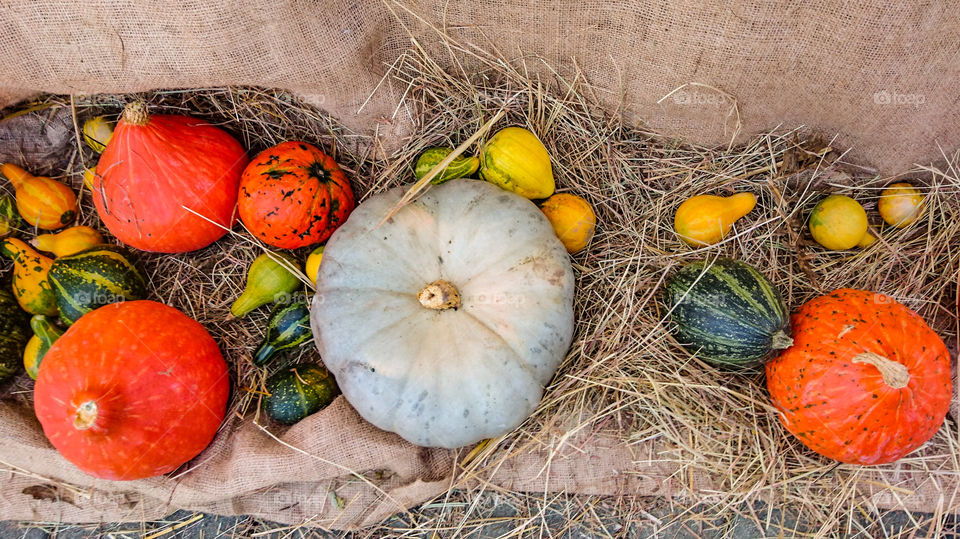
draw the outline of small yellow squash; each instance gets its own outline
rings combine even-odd
[[[63,335],[64,331],[55,326],[49,317],[41,315],[36,315],[31,318],[30,325],[34,334],[27,343],[23,356],[25,370],[32,379],[37,380],[39,366],[47,352],[56,340]]]
[[[755,207],[757,200],[753,193],[746,192],[736,194],[726,197],[711,195],[698,195],[690,198],[683,202],[677,210],[674,220],[675,229],[681,240],[691,246],[698,247],[715,244],[723,239],[730,230],[734,222],[746,215]]]
[[[310,253],[305,263],[305,274],[311,282],[315,285],[317,276],[323,255],[324,250],[324,246],[320,246]]]
[[[48,177],[34,176],[19,166],[8,163],[0,165],[0,171],[12,184],[16,191],[17,208],[22,218],[31,225],[46,230],[55,230],[70,224],[75,219],[77,212],[77,201],[75,193],[66,185]]]
[[[480,154],[480,174],[483,179],[528,199],[542,199],[551,196],[556,188],[549,155],[545,147],[533,133],[520,127],[508,127],[498,132],[483,145]]]
[[[814,240],[825,248],[833,250],[845,250],[855,247],[865,240],[864,235],[868,233],[868,221],[866,212],[862,206],[852,198],[841,195],[830,195],[818,203],[811,213],[809,220],[809,228]]]
[[[887,224],[896,228],[903,228],[914,222],[923,212],[925,200],[923,193],[908,183],[900,182],[889,185],[882,190],[878,204],[878,211],[883,219]]]
[[[551,224],[557,236],[562,242],[568,253],[573,254],[585,248],[594,235],[596,223],[596,216],[589,202],[578,196],[565,193],[559,193],[550,197],[542,204],[541,209]]]
[[[84,184],[91,192],[94,188],[94,181],[96,174],[96,166],[92,167],[86,168],[83,173],[83,180]]]
[[[71,255],[103,243],[103,238],[95,229],[85,226],[74,226],[54,234],[44,234],[38,236],[29,243],[40,251],[52,253],[57,257],[63,257]]]
[[[53,260],[38,253],[23,241],[16,238],[8,238],[0,242],[0,254],[14,260],[14,267],[12,283],[13,293],[22,309],[36,315],[56,316],[58,312],[56,298],[47,277],[52,264]]]
[[[91,148],[98,153],[102,153],[112,138],[114,130],[114,123],[109,121],[103,116],[96,116],[85,121],[82,130],[85,143]]]

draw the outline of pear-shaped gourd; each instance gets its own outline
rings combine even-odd
[[[57,305],[56,298],[48,279],[48,274],[52,266],[53,260],[39,253],[24,242],[16,238],[8,238],[0,242],[0,254],[9,258],[14,262],[12,285],[13,293],[22,309],[30,313],[51,316],[57,316]]]
[[[406,190],[400,187],[372,197],[357,207],[348,221],[335,232],[325,248],[312,307],[313,336],[325,365],[333,372],[346,399],[369,422],[421,446],[457,447],[505,434],[520,424],[537,406],[547,384],[572,343],[574,279],[568,254],[544,214],[529,200],[483,181],[456,179],[434,187],[381,223]]]
[[[26,371],[31,378],[36,380],[38,374],[38,370],[44,356],[56,340],[63,335],[64,331],[55,326],[49,317],[41,315],[34,315],[30,322],[30,326],[34,333],[28,342],[24,351],[24,366]]]
[[[301,282],[292,272],[299,265],[292,257],[283,253],[264,253],[257,257],[251,265],[248,271],[245,289],[232,305],[230,309],[230,318],[237,318],[242,317],[260,306],[273,302],[288,299],[290,295],[301,286]]]
[[[725,197],[710,195],[698,195],[690,198],[683,202],[677,210],[674,220],[675,229],[680,239],[689,245],[696,247],[700,247],[714,244],[722,240],[730,230],[734,222],[746,215],[755,207],[757,200],[754,194],[747,192]]]
[[[104,243],[101,234],[91,227],[83,226],[74,226],[53,234],[43,234],[38,236],[29,243],[40,251],[52,253],[57,257],[69,256],[90,248]]]
[[[306,303],[300,301],[276,305],[269,318],[265,338],[254,354],[253,363],[259,366],[266,364],[277,353],[283,350],[295,347],[307,341],[312,335],[310,325],[310,310]]]
[[[66,185],[47,177],[34,176],[22,168],[9,163],[0,165],[0,171],[11,183],[16,191],[17,208],[22,218],[31,225],[46,230],[55,230],[63,227],[73,222],[77,213],[77,201],[75,193]]]

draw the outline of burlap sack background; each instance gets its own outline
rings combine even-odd
[[[960,39],[960,20],[949,3],[892,4],[878,0],[839,4],[825,0],[809,2],[651,2],[494,1],[450,2],[428,0],[413,2],[337,0],[117,1],[8,0],[2,4],[0,104],[38,92],[88,93],[218,85],[256,85],[285,88],[304,95],[359,132],[378,132],[387,147],[396,146],[412,117],[395,113],[403,89],[379,83],[398,55],[411,46],[411,36],[452,65],[455,60],[437,41],[442,30],[468,50],[484,49],[509,60],[524,58],[523,70],[550,78],[544,60],[563,74],[581,71],[605,106],[666,134],[709,145],[728,141],[738,124],[732,105],[738,104],[743,134],[783,126],[807,125],[853,150],[851,155],[890,174],[939,157],[938,145],[948,150],[960,144],[960,93],[955,89],[960,71],[955,45]],[[686,86],[658,104],[662,97],[690,82],[714,87],[723,95],[703,86]],[[459,65],[471,70],[469,54],[459,54]]]
[[[839,6],[832,2],[721,2],[707,8],[696,2],[524,2],[416,3],[284,0],[81,2],[13,0],[2,3],[0,104],[9,104],[38,92],[87,93],[230,85],[253,85],[287,88],[318,104],[358,133],[374,134],[387,150],[400,144],[416,115],[397,106],[404,92],[385,77],[396,56],[411,46],[411,36],[451,66],[471,70],[470,54],[449,52],[439,44],[438,31],[445,31],[468,51],[477,46],[514,61],[534,77],[550,78],[550,69],[587,78],[603,106],[662,133],[704,144],[726,144],[733,134],[803,124],[852,149],[851,157],[891,174],[939,157],[939,148],[955,148],[959,142],[960,98],[954,86],[960,72],[954,44],[960,39],[960,22],[947,5],[891,6],[877,0]],[[283,433],[278,441],[250,422],[226,425],[214,445],[193,464],[198,469],[179,476],[120,484],[93,480],[71,467],[47,444],[30,412],[0,403],[0,465],[8,470],[0,496],[0,518],[72,521],[144,520],[184,508],[227,514],[252,514],[287,523],[311,522],[331,528],[364,525],[442,492],[451,485],[461,453],[419,449],[367,425],[343,400]],[[650,446],[627,446],[601,432],[568,439],[558,436],[515,456],[488,477],[492,484],[518,490],[559,490],[603,494],[657,494],[707,499],[712,489],[709,478],[687,478]],[[920,510],[955,508],[957,485],[934,485],[927,477],[884,477],[878,472],[865,472],[864,495],[871,503]],[[872,486],[870,480],[912,491],[913,495]]]

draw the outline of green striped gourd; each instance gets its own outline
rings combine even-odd
[[[431,180],[431,184],[440,184],[452,179],[470,176],[479,170],[480,162],[478,157],[460,155],[452,160],[440,173]],[[419,157],[415,165],[414,175],[418,180],[422,178],[454,151],[452,147],[437,147],[427,148]]]
[[[282,350],[295,347],[305,342],[312,337],[309,306],[303,301],[276,305],[269,318],[265,338],[254,354],[254,365],[264,365],[277,353]]]
[[[49,273],[48,278],[56,296],[59,315],[62,321],[67,324],[72,324],[83,315],[102,306],[122,301],[145,299],[147,294],[146,281],[139,271],[126,257],[123,250],[117,247],[104,245],[91,248],[69,256],[58,258],[54,261]]]
[[[670,278],[666,286],[666,303],[675,326],[675,336],[682,345],[700,358],[716,365],[738,367],[754,367],[770,357],[774,351],[787,348],[793,344],[789,334],[789,317],[779,293],[769,280],[748,264],[726,258],[719,258],[713,262],[701,261],[687,264]]]
[[[12,293],[8,291],[9,282],[2,282],[0,286],[0,381],[7,379],[19,370],[25,346],[30,337],[29,326],[30,316],[20,308],[16,299]]]
[[[334,377],[323,367],[313,364],[306,364],[285,369],[270,377],[266,384],[267,396],[264,403],[264,410],[271,419],[284,424],[293,424],[329,405],[339,393]]]
[[[15,201],[10,195],[0,195],[0,239],[13,233],[22,225],[22,221],[16,208]]]

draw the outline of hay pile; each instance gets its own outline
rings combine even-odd
[[[405,99],[395,113],[412,115],[416,128],[400,150],[378,161],[383,148],[374,140],[347,131],[315,107],[283,92],[251,88],[222,88],[142,94],[155,111],[186,113],[207,119],[236,135],[253,154],[282,140],[301,139],[332,152],[347,172],[359,197],[412,181],[412,166],[418,154],[429,145],[459,145],[502,107],[506,116],[494,128],[520,124],[538,134],[552,155],[558,190],[585,196],[595,207],[600,225],[591,247],[573,258],[578,279],[575,342],[536,412],[518,431],[482,447],[471,456],[456,490],[369,533],[403,534],[469,532],[495,522],[506,535],[528,527],[550,526],[547,514],[559,514],[570,525],[610,535],[644,523],[660,530],[671,523],[650,514],[649,499],[506,493],[478,481],[510,455],[552,443],[573,424],[579,432],[613,431],[626,443],[645,447],[654,440],[658,458],[676,463],[681,484],[691,484],[697,477],[712,476],[721,487],[699,505],[689,504],[684,518],[722,519],[764,501],[763,510],[744,513],[760,527],[778,526],[778,506],[801,520],[782,529],[788,535],[800,528],[819,534],[856,533],[875,536],[881,512],[862,501],[862,468],[829,462],[807,450],[780,426],[769,405],[761,373],[728,373],[707,365],[678,346],[670,336],[659,297],[664,278],[684,262],[721,254],[751,263],[777,284],[790,308],[838,287],[862,288],[887,294],[918,312],[952,347],[957,342],[956,280],[960,267],[960,155],[944,155],[943,165],[917,168],[908,175],[928,194],[929,210],[922,220],[902,230],[883,229],[880,241],[862,251],[826,252],[810,241],[804,218],[826,193],[848,194],[861,202],[874,220],[879,189],[893,180],[844,159],[842,149],[805,130],[773,130],[735,148],[696,148],[623,123],[618,115],[600,114],[591,86],[583,79],[530,80],[523,71],[491,57],[470,52],[472,75],[441,70],[423,51],[413,50],[392,66],[382,84],[405,89]],[[205,325],[219,343],[236,375],[232,412],[254,418],[265,374],[248,361],[260,338],[268,309],[258,310],[242,320],[225,322],[229,305],[241,291],[246,267],[262,251],[249,235],[235,234],[201,251],[181,256],[142,255],[155,298],[179,308]],[[679,242],[672,229],[673,212],[684,199],[700,193],[727,194],[740,191],[756,192],[759,204],[720,245],[694,250]],[[957,480],[957,425],[950,417],[934,439],[922,449],[886,469],[915,470]],[[83,97],[48,96],[24,106],[35,108],[73,107],[80,121],[94,114],[119,114],[129,95]],[[83,168],[96,160],[87,148],[78,148],[64,177],[79,190]],[[88,193],[83,194],[83,224],[98,224]],[[944,516],[909,521],[910,526],[942,525]],[[286,361],[308,360],[317,354],[309,345]],[[516,509],[501,517],[492,510],[506,503]],[[729,118],[731,134],[739,128],[735,105]],[[29,399],[29,386],[23,386],[19,398]],[[936,511],[957,507],[949,500]]]

